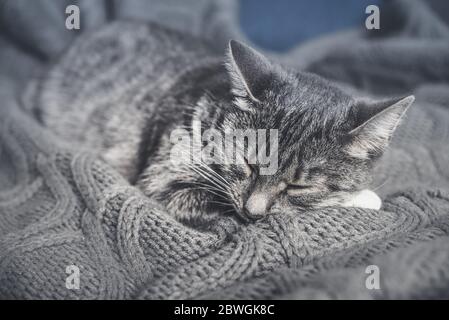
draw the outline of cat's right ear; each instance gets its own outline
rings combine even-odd
[[[273,82],[276,78],[275,68],[269,60],[257,51],[235,40],[230,40],[227,56],[226,67],[229,73],[231,80],[233,93],[236,97],[236,100],[242,102],[238,105],[246,105],[244,101],[256,102],[257,103],[263,101],[265,95]]]

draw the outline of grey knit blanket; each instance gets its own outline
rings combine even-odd
[[[353,208],[333,208],[276,214],[249,225],[242,225],[227,217],[217,221],[206,230],[188,228],[167,215],[159,204],[151,201],[106,164],[91,154],[79,151],[44,129],[21,106],[27,80],[67,47],[78,33],[65,30],[63,17],[54,13],[64,9],[67,1],[18,1],[1,2],[0,32],[0,298],[53,299],[190,299],[212,298],[249,299],[274,298],[355,298],[378,299],[407,298],[449,298],[449,12],[440,9],[444,2],[392,1],[389,8],[382,8],[381,30],[371,33],[361,29],[331,35],[302,45],[283,55],[272,56],[291,66],[315,72],[355,92],[379,96],[415,94],[417,99],[394,138],[392,145],[376,170],[376,190],[383,198],[382,211]],[[80,1],[70,1],[87,10],[82,32],[87,32],[111,20],[132,17],[159,22],[211,40],[220,51],[229,36],[249,42],[239,30],[237,19],[237,7],[233,1]],[[379,287],[367,286],[368,271],[378,270]],[[74,268],[79,270],[79,286],[70,281]]]

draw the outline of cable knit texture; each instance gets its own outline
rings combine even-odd
[[[434,12],[438,2],[392,1],[389,8],[382,11],[391,13],[380,22],[389,27],[373,34],[357,31],[335,35],[304,44],[277,58],[287,64],[318,73],[339,83],[348,90],[381,96],[415,93],[417,99],[394,138],[390,149],[376,169],[376,183],[384,202],[381,211],[353,208],[328,208],[303,212],[285,212],[271,215],[255,223],[244,225],[227,218],[219,219],[207,230],[196,230],[182,225],[166,214],[161,206],[147,198],[110,167],[92,154],[81,152],[43,128],[19,106],[25,81],[68,45],[76,35],[63,30],[63,23],[49,19],[29,19],[29,14],[48,15],[59,2],[39,1],[46,5],[21,11],[24,1],[7,2],[2,11],[0,43],[0,298],[53,299],[189,299],[212,298],[250,299],[271,298],[358,298],[375,299],[398,298],[449,298],[449,41],[448,17]],[[150,1],[80,1],[80,8],[90,8],[85,32],[119,17],[134,17],[159,22],[211,40],[221,49],[228,37],[245,38],[238,30],[235,2],[229,1],[170,1],[173,5]],[[380,290],[368,290],[365,285],[367,265],[377,265],[380,271]],[[66,268],[69,264],[80,268],[80,289],[66,289]],[[150,2],[151,10],[142,10]]]

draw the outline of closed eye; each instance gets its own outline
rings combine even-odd
[[[287,187],[288,191],[289,189],[292,190],[301,190],[313,188],[313,186],[311,185],[288,185]]]
[[[311,185],[288,185],[287,188],[287,194],[291,196],[295,196],[302,195],[308,193],[314,192],[315,191],[315,187]]]

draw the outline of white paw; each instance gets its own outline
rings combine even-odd
[[[378,195],[374,192],[370,190],[366,189],[365,189],[353,195],[352,199],[350,199],[344,203],[343,204],[344,207],[357,207],[371,209],[379,210],[381,208],[382,202]]]

